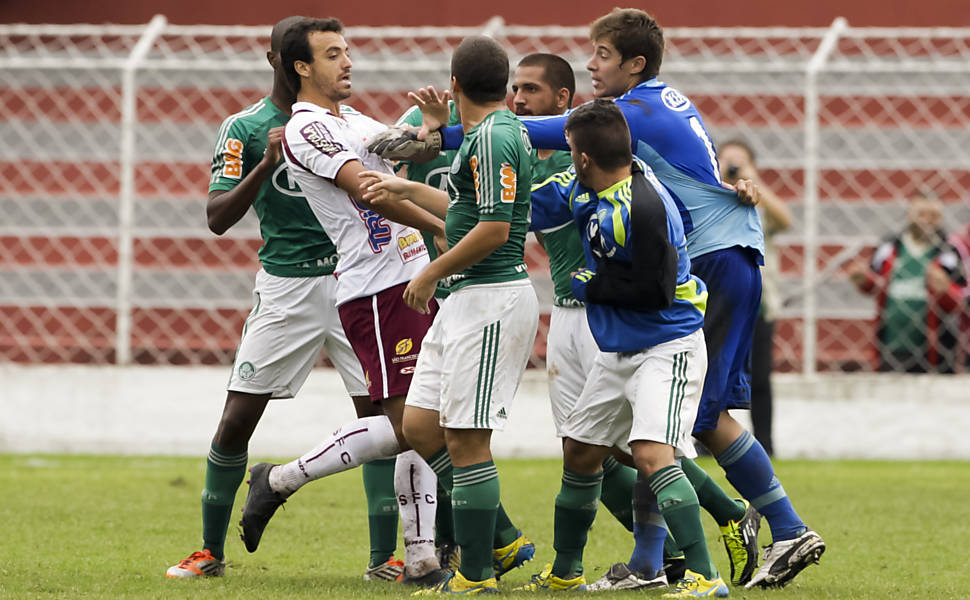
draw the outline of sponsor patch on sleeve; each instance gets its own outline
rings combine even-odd
[[[222,176],[227,178],[238,179],[242,177],[242,155],[244,146],[242,141],[234,138],[228,138],[222,150],[224,160],[224,164],[222,170]]]
[[[338,142],[334,140],[327,128],[321,123],[314,121],[301,128],[300,132],[307,142],[322,153],[330,157],[346,150],[346,148]]]

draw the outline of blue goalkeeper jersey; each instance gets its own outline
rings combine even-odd
[[[574,222],[581,234],[587,268],[573,276],[572,287],[577,299],[586,302],[587,318],[595,340],[603,352],[636,351],[685,336],[702,327],[708,292],[703,281],[691,274],[683,225],[675,203],[648,166],[639,162],[632,176],[597,194],[578,183],[573,169],[556,175],[533,187],[531,198],[533,211],[531,229],[536,231]],[[606,303],[625,293],[621,288],[603,282],[605,267],[612,263],[631,270],[636,280],[652,279],[657,270],[637,264],[637,244],[640,252],[652,252],[654,242],[660,242],[670,248],[670,289],[672,301],[667,308],[624,307]],[[631,217],[634,185],[632,177],[644,177],[655,194],[650,194],[656,215],[655,226],[647,228],[635,224]],[[638,302],[650,296],[641,289],[632,291],[633,300]]]
[[[686,96],[654,78],[636,86],[615,100],[628,122],[634,154],[648,164],[669,192],[680,214],[686,236],[688,253],[692,258],[735,246],[750,248],[756,252],[759,264],[763,261],[764,239],[761,223],[755,208],[740,203],[736,193],[721,186],[715,147],[696,108]],[[564,131],[567,115],[520,117],[528,132],[535,148],[569,150]],[[450,128],[445,131],[445,147],[449,148],[459,143],[460,128]]]

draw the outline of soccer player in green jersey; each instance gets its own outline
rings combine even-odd
[[[548,254],[554,289],[554,300],[547,339],[547,368],[549,379],[549,393],[554,424],[558,435],[562,437],[562,427],[579,398],[598,351],[587,321],[584,304],[574,297],[571,287],[571,274],[586,267],[579,231],[571,222],[564,225],[534,232]],[[517,115],[562,115],[571,107],[575,88],[574,72],[568,62],[554,54],[536,53],[523,57],[512,76],[513,108]],[[637,475],[634,469],[609,456],[604,463],[600,500],[629,532],[634,530],[632,497]],[[572,159],[568,151],[537,150],[533,166],[535,187],[573,167]],[[620,590],[657,586],[665,580],[642,576],[632,572],[623,575]],[[605,586],[601,583],[594,589],[616,589],[617,585]]]
[[[275,71],[272,94],[223,121],[213,157],[207,212],[209,228],[217,235],[224,234],[252,208],[258,216],[263,244],[258,253],[262,267],[256,277],[254,307],[245,324],[229,384],[223,414],[213,438],[206,465],[205,488],[202,495],[203,547],[167,570],[167,577],[222,576],[225,570],[224,545],[234,498],[246,472],[248,443],[270,399],[292,398],[299,391],[323,347],[338,370],[361,418],[377,415],[380,408],[371,403],[363,372],[341,326],[334,306],[336,249],[319,224],[298,187],[291,180],[281,154],[281,130],[288,120],[295,97],[280,69],[279,50],[285,29],[303,17],[288,17],[273,27],[267,58]],[[397,542],[398,504],[394,486],[395,459],[383,459],[362,465],[370,527],[371,559],[365,579],[396,579],[403,573],[403,563],[392,556]]]
[[[428,593],[472,593],[497,591],[496,577],[531,557],[535,548],[511,525],[500,506],[498,477],[490,450],[491,432],[504,429],[512,399],[531,352],[538,321],[538,303],[525,269],[524,246],[529,220],[532,168],[531,149],[524,129],[505,104],[509,60],[504,50],[490,37],[467,37],[452,56],[452,91],[466,137],[449,171],[447,195],[431,187],[375,173],[365,174],[366,198],[405,197],[445,217],[448,249],[409,283],[404,300],[419,312],[425,310],[439,280],[449,276],[451,293],[426,336],[405,407],[404,428],[408,442],[426,458],[445,486],[451,479],[455,532],[463,554],[459,570]],[[507,535],[505,548],[493,548],[499,535]]]

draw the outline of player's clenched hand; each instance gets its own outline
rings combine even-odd
[[[733,184],[722,183],[722,186],[730,190],[736,191],[738,195],[739,201],[743,204],[751,206],[755,206],[760,202],[759,189],[753,180],[747,179],[739,179]]]
[[[378,205],[383,202],[403,200],[407,198],[410,181],[379,171],[362,171],[359,176],[361,180],[360,187],[363,199],[370,203]]]
[[[416,277],[409,282],[403,294],[403,298],[406,304],[411,308],[421,314],[427,314],[430,312],[429,307],[429,301],[433,296],[437,283],[436,281],[428,278],[424,269]]]
[[[431,161],[441,153],[441,136],[437,131],[430,133],[422,140],[418,140],[418,129],[402,126],[393,126],[377,134],[368,140],[367,150],[389,160],[401,160],[419,163]]]
[[[451,94],[446,91],[439,94],[432,85],[407,94],[422,113],[422,126],[418,135],[418,140],[424,140],[429,132],[436,130],[447,124],[451,112],[448,103]]]
[[[282,143],[283,127],[276,127],[269,130],[267,134],[267,143],[263,159],[270,165],[274,166],[279,162],[282,157]]]

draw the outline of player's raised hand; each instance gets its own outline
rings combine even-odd
[[[279,162],[282,157],[282,143],[283,127],[277,127],[270,129],[267,133],[267,143],[263,159],[269,164],[274,166]]]
[[[743,204],[751,206],[755,206],[760,202],[759,189],[757,185],[753,180],[747,179],[739,179],[733,184],[722,183],[723,187],[737,192],[739,201]]]
[[[432,85],[407,94],[422,113],[422,126],[417,136],[419,140],[424,140],[428,133],[438,129],[447,124],[451,112],[448,103],[451,93],[447,91],[439,93]]]
[[[384,202],[400,201],[407,198],[410,181],[379,171],[362,171],[359,176],[361,181],[360,186],[363,199],[372,204],[379,205]]]
[[[421,314],[430,314],[429,302],[433,295],[438,281],[428,279],[425,275],[426,270],[419,273],[416,277],[409,282],[403,294],[403,298],[406,304],[411,308]]]

